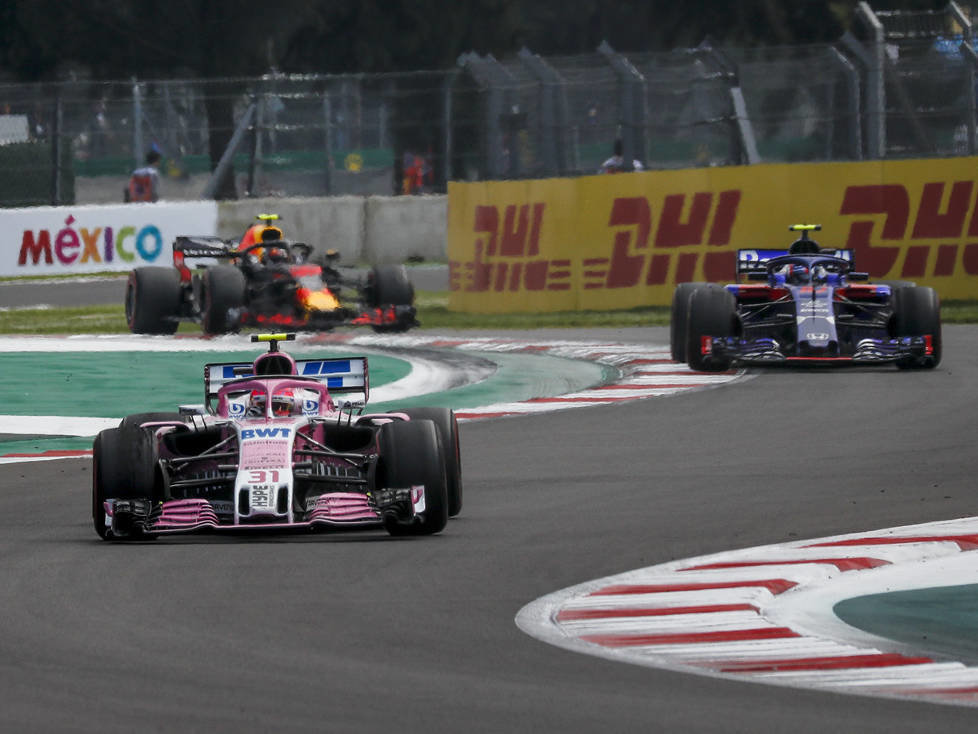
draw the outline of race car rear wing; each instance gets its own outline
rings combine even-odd
[[[366,357],[335,358],[296,360],[296,377],[311,378],[326,386],[337,405],[363,406],[367,403],[369,392],[369,373]],[[253,362],[242,363],[218,363],[206,364],[204,368],[205,402],[208,412],[211,412],[211,401],[215,399],[221,387],[235,380],[254,377]],[[344,397],[352,394],[362,395],[361,399]],[[336,398],[341,394],[344,398]]]
[[[790,254],[789,249],[741,249],[737,252],[736,275],[766,272],[766,263],[772,259]],[[852,249],[822,249],[815,253],[805,253],[809,254],[816,254],[820,256],[834,257],[845,260],[851,264],[854,262]]]
[[[179,252],[186,258],[210,257],[219,258],[229,258],[235,255],[229,242],[219,237],[213,236],[177,236],[173,246],[174,253]]]

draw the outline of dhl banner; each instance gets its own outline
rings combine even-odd
[[[622,309],[646,305],[669,305],[676,282],[693,281],[729,282],[734,279],[735,251],[741,248],[786,248],[794,238],[787,228],[796,223],[822,224],[822,232],[812,233],[822,247],[854,249],[855,267],[876,279],[907,280],[934,287],[944,299],[978,299],[978,157],[853,163],[781,164],[644,172],[559,179],[449,184],[448,243],[451,309],[471,313]]]

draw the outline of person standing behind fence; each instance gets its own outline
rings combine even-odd
[[[613,146],[613,155],[603,162],[598,172],[604,174],[626,172],[625,161],[623,154],[623,147],[621,139],[616,139]],[[632,170],[637,171],[643,170],[643,165],[639,160],[635,159],[632,165]]]
[[[131,174],[127,186],[124,192],[124,201],[128,203],[133,202],[156,202],[159,198],[159,167],[161,156],[158,150],[154,147],[146,155],[145,161],[146,165],[136,169]]]

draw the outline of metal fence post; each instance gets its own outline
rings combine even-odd
[[[59,206],[62,202],[62,180],[63,170],[62,161],[63,157],[61,139],[63,120],[63,108],[60,84],[56,89],[54,104],[51,134],[52,173],[51,188],[51,206]]]
[[[452,179],[453,167],[454,144],[453,135],[453,116],[454,112],[452,102],[454,85],[459,71],[455,69],[446,74],[443,84],[443,162],[442,166],[443,174],[443,179],[441,183],[447,192],[447,182]]]
[[[517,141],[507,141],[507,130],[512,133],[511,129],[504,130],[504,124],[520,114],[519,106],[509,99],[509,91],[515,84],[515,78],[490,54],[484,58],[473,52],[459,56],[458,65],[468,70],[479,85],[487,91],[486,116],[486,169],[490,178],[500,178],[515,177],[519,175],[519,151],[512,145]]]
[[[830,58],[836,62],[841,68],[846,81],[846,91],[848,102],[848,111],[846,124],[849,154],[853,160],[862,160],[861,109],[861,100],[859,74],[854,65],[835,47],[829,47]]]
[[[637,159],[642,161],[646,160],[648,155],[645,133],[648,121],[646,98],[645,78],[628,59],[616,52],[607,41],[603,41],[597,50],[603,55],[618,77],[619,85],[619,124],[621,128],[622,150],[625,170],[633,170],[633,161]]]
[[[540,112],[538,130],[538,146],[543,153],[544,163],[543,174],[548,175],[560,175],[566,172],[567,168],[566,152],[567,148],[567,124],[564,87],[564,81],[558,72],[539,56],[524,47],[518,53],[519,59],[540,84]]]
[[[967,63],[966,79],[967,89],[967,121],[968,153],[973,156],[976,152],[976,110],[975,79],[975,68],[978,63],[978,55],[974,49],[973,26],[969,18],[953,0],[948,4],[948,10],[954,19],[962,28],[963,41],[959,47]]]
[[[886,113],[885,90],[885,37],[883,25],[865,0],[861,0],[856,7],[857,17],[861,18],[867,26],[872,36],[870,51],[865,55],[868,63],[867,74],[867,108],[866,112],[867,128],[867,156],[872,159],[881,159],[886,157]]]
[[[324,183],[326,195],[331,195],[333,190],[333,182],[332,178],[333,166],[333,143],[332,126],[331,99],[329,93],[323,93],[324,138],[326,157],[326,163],[324,171]]]
[[[142,165],[143,157],[145,153],[143,135],[143,109],[141,91],[140,86],[135,77],[132,77],[133,128],[133,139],[132,137],[134,167],[138,167]]]
[[[231,138],[201,195],[202,199],[214,199],[218,183],[231,165],[233,157],[248,131],[255,112],[256,105],[253,101],[246,110],[238,124]]]
[[[261,177],[262,159],[263,152],[262,147],[262,128],[264,120],[264,111],[266,104],[266,97],[263,92],[261,97],[254,96],[251,101],[256,110],[256,119],[251,131],[251,155],[246,196],[251,199],[257,197],[256,189]]]

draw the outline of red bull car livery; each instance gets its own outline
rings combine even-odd
[[[675,288],[671,314],[671,346],[673,359],[701,371],[723,371],[736,364],[826,363],[863,364],[892,363],[903,369],[934,368],[942,358],[940,301],[934,289],[905,282],[870,283],[868,274],[855,271],[851,249],[822,249],[808,234],[820,225],[794,225],[788,229],[802,234],[788,249],[750,249],[738,251],[736,284],[721,285],[710,283],[682,283]]]
[[[383,528],[392,535],[425,535],[440,532],[463,505],[457,420],[450,409],[427,407],[380,414],[364,413],[370,387],[366,357],[297,359],[278,349],[279,341],[295,337],[291,334],[255,335],[252,340],[270,343],[269,350],[251,363],[220,363],[205,365],[205,403],[201,406],[182,406],[179,412],[135,414],[95,436],[93,451],[92,513],[95,532],[105,540],[145,539],[174,533],[217,531],[304,530],[361,527]]]
[[[413,287],[403,265],[375,265],[363,276],[346,276],[336,265],[339,254],[329,249],[316,264],[311,245],[284,239],[280,228],[271,224],[279,218],[275,215],[260,215],[262,223],[249,228],[240,241],[209,237],[178,236],[173,246],[174,267],[144,266],[130,272],[125,295],[125,309],[128,326],[133,333],[173,334],[181,321],[199,323],[205,334],[221,334],[251,327],[296,330],[328,330],[340,326],[368,326],[379,332],[401,332],[417,325]],[[199,262],[202,266],[193,271],[188,263]]]

